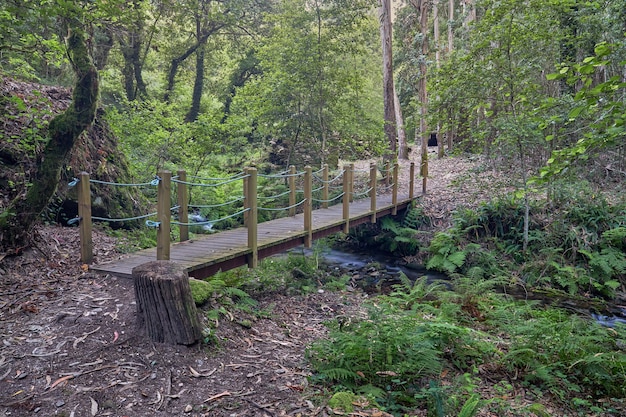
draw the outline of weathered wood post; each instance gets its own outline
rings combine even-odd
[[[296,168],[293,164],[289,168],[289,175],[288,180],[290,193],[289,191],[289,216],[295,216],[296,212],[296,206],[295,208],[296,198]]]
[[[79,231],[81,247],[81,262],[85,264],[91,264],[93,261],[93,246],[92,229],[91,206],[90,181],[89,174],[85,172],[81,172],[79,175],[78,192],[78,205],[79,227]]]
[[[411,161],[410,166],[410,172],[409,177],[410,175],[409,188],[409,198],[411,201],[414,197],[414,187],[415,167],[415,163]]]
[[[349,233],[349,215],[350,193],[350,165],[344,165],[343,182],[343,196],[342,200],[343,206],[342,205],[343,211],[344,233]]]
[[[399,168],[398,163],[395,163],[393,167],[393,177],[392,198],[392,202],[393,206],[391,214],[395,216],[397,213],[398,190],[398,172]]]
[[[178,177],[177,190],[178,218],[180,223],[179,228],[179,239],[181,242],[189,240],[188,214],[188,191],[186,181],[186,171],[180,170],[176,172]]]
[[[248,168],[247,171],[248,175],[247,184],[248,217],[247,219],[248,247],[251,251],[248,257],[248,268],[256,268],[258,265],[258,241],[257,237],[258,215],[257,192],[257,168]]]
[[[354,202],[354,180],[355,172],[354,163],[352,163],[348,166],[350,167],[350,172],[349,176],[350,180],[349,182],[350,186],[349,193],[350,199],[349,197],[350,202]]]
[[[304,240],[304,246],[309,249],[312,245],[312,169],[310,166],[306,166],[304,176],[304,229],[306,233]]]
[[[155,342],[163,343],[189,345],[196,343],[202,337],[196,308],[191,293],[187,272],[179,265],[171,261],[163,260],[158,260],[142,264],[132,269],[139,326],[145,328],[148,336]]]
[[[322,208],[328,208],[329,204],[328,199],[329,201],[329,171],[328,164],[323,164],[322,171],[322,182],[323,180],[322,197],[323,202],[322,204]]]
[[[247,167],[243,169],[243,205],[244,209],[250,208],[249,203],[248,191],[249,191],[248,187],[249,175],[249,168]],[[243,223],[244,227],[248,227],[248,222],[249,212],[247,209],[243,214]],[[256,189],[255,192],[256,195]]]
[[[160,171],[159,174],[160,179],[158,184],[157,201],[157,220],[158,224],[157,235],[157,260],[170,260],[170,221],[171,214],[170,210],[171,200],[171,171]]]
[[[376,163],[370,163],[370,197],[371,205],[370,203],[371,217],[371,223],[376,223],[377,217],[376,208],[377,178],[377,167]]]

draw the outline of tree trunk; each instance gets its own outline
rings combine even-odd
[[[38,162],[38,169],[25,198],[14,200],[0,219],[0,240],[4,249],[9,253],[19,253],[27,244],[30,232],[39,215],[45,208],[56,191],[62,168],[79,135],[92,123],[96,112],[98,92],[98,74],[89,54],[82,25],[77,19],[71,18],[66,24],[67,34],[67,52],[77,78],[73,92],[72,103],[66,111],[52,120],[49,125],[49,140]]]
[[[451,55],[454,49],[454,0],[449,0],[448,9],[449,13],[448,22],[448,57]],[[453,117],[449,117],[447,137],[447,144],[448,152],[451,152],[453,147],[455,129],[452,125],[453,121]]]
[[[407,160],[409,155],[408,146],[406,139],[406,132],[404,124],[402,112],[398,95],[394,85],[394,105],[395,109],[397,130],[398,146],[398,158],[400,159]]]
[[[422,38],[422,58],[420,64],[419,94],[421,106],[421,117],[420,121],[421,133],[421,158],[420,173],[423,179],[422,192],[425,193],[428,174],[428,143],[429,135],[427,121],[428,97],[426,88],[427,80],[426,76],[427,70],[426,58],[428,53],[428,6],[426,0],[419,1],[420,27]]]
[[[188,122],[194,122],[199,117],[202,95],[203,91],[204,77],[205,45],[201,45],[196,52],[196,69],[194,85],[192,97],[192,102],[189,111],[186,116],[185,121]]]
[[[394,86],[393,75],[392,52],[392,32],[390,0],[380,0],[379,17],[382,46],[383,64],[383,84],[384,106],[384,131],[389,144],[389,154],[395,156],[397,147],[396,124],[396,115],[394,103]]]
[[[200,326],[195,305],[192,297],[187,272],[179,265],[170,261],[152,261],[133,268],[132,272],[137,308],[139,327],[145,327],[148,336],[155,342],[163,343],[189,345],[193,344],[200,340],[201,336]]]

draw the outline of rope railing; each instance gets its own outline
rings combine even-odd
[[[209,220],[197,222],[188,222],[172,221],[171,224],[182,226],[193,226],[212,225],[238,216],[248,212],[251,208],[246,208],[227,216],[217,219],[213,220]]]
[[[245,176],[247,175],[241,175],[241,176],[229,178],[222,181],[223,182],[218,182],[214,184],[198,183],[193,183],[172,178],[172,182],[185,185],[187,186],[204,187],[216,187],[224,185],[241,180],[247,177]]]
[[[211,208],[218,208],[233,204],[238,202],[243,201],[243,197],[238,197],[238,198],[222,203],[210,205],[206,205],[188,204],[187,207],[192,208],[206,208],[204,209]]]
[[[295,216],[298,210],[304,216],[304,244],[310,247],[313,237],[312,213],[313,205],[325,209],[341,200],[344,232],[348,232],[350,225],[350,204],[353,200],[369,196],[371,201],[371,221],[376,223],[377,209],[376,197],[378,192],[392,190],[393,212],[397,208],[398,164],[379,170],[374,162],[368,169],[355,169],[354,163],[343,166],[334,177],[330,178],[327,164],[315,172],[308,166],[302,171],[296,171],[295,165],[276,174],[259,174],[255,168],[247,168],[242,172],[226,178],[207,178],[192,176],[189,182],[185,171],[178,171],[175,176],[169,171],[160,171],[152,181],[139,183],[119,183],[90,179],[88,173],[82,173],[68,185],[78,187],[79,212],[77,218],[67,223],[79,225],[81,240],[81,258],[85,264],[93,261],[93,251],[91,233],[92,221],[125,222],[153,218],[145,221],[146,225],[157,229],[157,259],[170,259],[170,230],[172,226],[178,226],[180,241],[189,240],[189,227],[211,225],[238,217],[243,217],[243,224],[248,230],[248,246],[250,250],[248,265],[253,268],[258,262],[257,236],[258,212],[287,212],[289,216]],[[91,215],[91,197],[90,184],[131,187],[157,186],[156,212],[131,217],[109,218]],[[233,184],[226,191],[226,196],[239,188],[243,194],[224,202],[212,204],[192,204],[189,197],[189,189],[193,187],[212,187],[227,186]],[[258,180],[284,180],[285,191],[268,196],[260,195],[268,186]],[[198,210],[218,210],[224,213],[224,206],[244,207],[213,220],[207,220]],[[411,165],[410,199],[413,194],[414,163]],[[189,209],[196,213],[200,221],[190,221]],[[370,172],[366,184],[362,184],[363,177],[356,174]],[[384,186],[378,188],[379,174],[383,174]],[[330,196],[331,190],[341,189],[336,195]],[[259,201],[272,202],[266,206],[259,205]],[[313,188],[313,181],[320,183],[319,187]],[[302,199],[296,200],[298,194],[302,195]],[[357,185],[354,177],[359,177]],[[282,207],[273,207],[274,203]]]

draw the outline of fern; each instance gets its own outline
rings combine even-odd
[[[609,245],[622,250],[626,249],[626,227],[621,226],[616,228],[605,231],[602,235],[602,237]]]

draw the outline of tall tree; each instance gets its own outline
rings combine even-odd
[[[427,76],[427,63],[426,61],[428,53],[428,0],[417,0],[415,6],[418,11],[420,20],[421,44],[421,51],[422,55],[419,62],[420,76],[418,89],[421,109],[420,116],[421,152],[421,158],[420,171],[423,181],[422,192],[426,193],[426,188],[428,173],[428,141],[429,137],[427,117],[428,109]]]
[[[38,169],[34,179],[24,198],[18,196],[0,216],[0,240],[3,246],[2,250],[9,253],[18,253],[28,242],[29,234],[39,215],[44,209],[55,192],[60,178],[60,172],[77,138],[92,122],[95,116],[98,93],[98,73],[89,53],[85,27],[81,18],[84,12],[79,6],[72,3],[64,3],[63,7],[55,8],[65,35],[65,45],[70,62],[76,78],[71,105],[64,113],[54,118],[49,125],[49,139],[38,161]]]
[[[379,17],[382,46],[383,88],[384,112],[384,127],[385,135],[389,144],[390,155],[396,156],[397,142],[397,134],[394,87],[393,66],[392,37],[391,6],[391,0],[380,0],[379,11]]]
[[[146,13],[144,9],[146,2],[142,0],[134,0],[121,7],[123,7],[125,11],[124,19],[117,25],[116,32],[116,38],[119,44],[122,55],[124,59],[124,64],[122,71],[124,82],[124,88],[127,100],[132,101],[139,97],[147,98],[147,91],[146,84],[143,78],[143,62],[149,45],[146,45],[146,32],[145,25]]]

